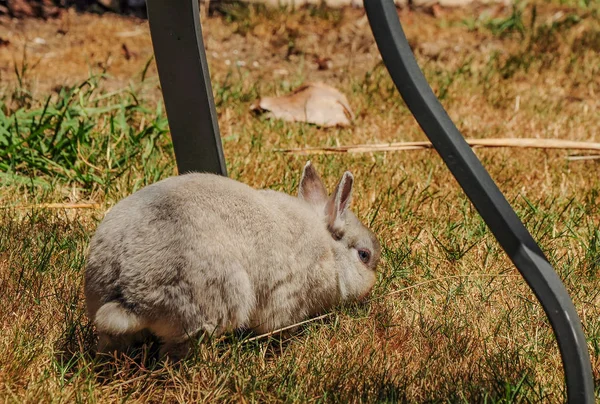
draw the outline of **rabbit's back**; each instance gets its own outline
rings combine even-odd
[[[260,331],[272,329],[296,316],[300,318],[313,311],[315,305],[329,306],[328,302],[315,302],[320,298],[315,294],[322,288],[336,288],[325,264],[329,258],[322,248],[328,234],[314,230],[315,212],[300,200],[281,193],[258,191],[233,180],[209,174],[188,174],[159,182],[137,192],[115,205],[98,228],[91,244],[86,275],[86,295],[91,318],[103,304],[114,301],[143,320],[141,325],[160,335],[174,337],[182,333],[189,334],[202,330],[219,332],[248,325]],[[315,295],[305,292],[312,289]]]

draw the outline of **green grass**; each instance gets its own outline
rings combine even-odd
[[[356,175],[354,210],[379,235],[385,256],[370,302],[336,308],[328,318],[306,324],[293,334],[249,341],[252,335],[238,334],[199,341],[192,357],[178,367],[120,358],[104,368],[94,356],[95,331],[85,314],[81,280],[88,242],[105,211],[118,200],[144,186],[176,173],[165,113],[150,69],[116,91],[107,88],[113,78],[106,72],[50,92],[39,92],[30,84],[39,70],[23,61],[16,63],[19,76],[0,91],[0,330],[0,400],[6,402],[218,402],[560,402],[565,398],[560,356],[543,311],[436,153],[428,151],[349,155],[310,156],[330,188],[347,168]],[[319,7],[291,12],[227,5],[204,23],[205,31],[226,50],[239,49],[239,57],[251,58],[262,42],[259,26],[271,32],[260,63],[269,67],[250,69],[227,66],[218,58],[209,59],[229,175],[253,186],[295,193],[305,157],[274,152],[278,148],[424,139],[379,60],[367,26],[356,25],[360,10],[332,11]],[[417,12],[418,22],[404,24],[426,76],[463,133],[470,137],[539,137],[594,141],[600,129],[598,37],[600,18],[593,4],[572,2],[559,18],[552,18],[564,5],[544,1],[520,4],[498,17],[483,19],[468,12],[449,14],[441,20]],[[568,162],[563,151],[479,149],[475,151],[558,272],[583,319],[596,381],[600,378],[600,183],[595,162]],[[352,128],[323,130],[309,125],[271,121],[250,115],[248,105],[260,96],[285,93],[304,81],[326,80],[346,93],[357,117]],[[317,73],[309,67],[311,54],[328,54],[335,61],[333,71]],[[89,202],[100,205],[91,209],[53,209],[43,204]],[[422,45],[429,41],[448,41],[435,56],[428,56]],[[287,68],[289,75],[274,77],[272,66]],[[457,51],[452,45],[459,35],[465,40]],[[315,45],[313,34],[324,40]]]
[[[13,109],[0,101],[0,170],[5,178],[23,183],[34,182],[49,185],[57,181],[68,183],[89,191],[99,188],[107,190],[115,180],[125,175],[135,175],[138,170],[148,170],[141,176],[142,186],[158,180],[165,170],[172,170],[172,148],[168,135],[168,123],[160,103],[153,111],[139,99],[132,90],[124,90],[113,93],[100,93],[98,86],[102,79],[94,77],[73,88],[61,88],[58,93],[47,96],[37,108],[24,106]]]

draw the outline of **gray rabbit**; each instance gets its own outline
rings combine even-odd
[[[374,234],[361,223],[349,209],[353,184],[353,174],[345,172],[332,195],[328,196],[320,177],[309,161],[304,168],[297,197],[270,190],[256,190],[237,181],[216,175],[195,173],[169,178],[144,188],[116,204],[101,223],[91,241],[85,274],[85,295],[88,313],[100,335],[98,350],[103,353],[121,349],[149,331],[161,340],[161,354],[176,359],[185,356],[189,348],[190,338],[202,332],[216,335],[244,327],[262,334],[293,324],[330,308],[341,301],[361,299],[369,293],[376,279],[375,270],[380,259],[381,247]]]

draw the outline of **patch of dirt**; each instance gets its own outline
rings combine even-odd
[[[25,70],[24,79],[29,81],[35,92],[46,92],[58,86],[67,86],[79,83],[87,78],[91,72],[98,73],[104,72],[111,76],[108,82],[114,81],[113,86],[122,86],[140,70],[153,54],[146,21],[129,17],[122,17],[112,14],[99,15],[84,13],[78,13],[73,10],[68,10],[55,19],[45,21],[36,19],[11,19],[7,17],[0,17],[0,37],[10,45],[0,47],[0,74],[5,85],[15,85],[17,80],[15,69],[21,71]]]
[[[280,13],[273,19],[260,15],[250,15],[248,19],[229,23],[218,15],[203,18],[204,39],[212,76],[219,76],[231,71],[260,71],[273,80],[288,80],[301,69],[307,70],[311,80],[325,81],[347,75],[351,71],[361,74],[367,71],[381,60],[363,10],[349,9],[335,11],[333,29],[330,18],[311,18],[305,13],[287,15]],[[137,80],[153,55],[147,20],[108,13],[101,15],[77,12],[70,8],[53,19],[12,19],[6,16],[0,16],[0,77],[4,86],[16,85],[15,69],[26,70],[24,76],[35,92],[46,92],[58,86],[77,84],[87,78],[91,72],[108,74],[107,85],[109,89],[125,86],[132,80]],[[477,44],[477,35],[465,37],[458,34],[464,30],[454,27],[439,28],[439,19],[429,13],[401,10],[400,14],[407,34],[414,44],[424,44],[425,54],[434,58],[452,42],[457,50],[465,50]],[[151,62],[145,77],[156,76],[155,63]],[[474,9],[466,13],[479,13]],[[490,8],[495,14],[498,8]],[[447,11],[449,15],[458,11]]]

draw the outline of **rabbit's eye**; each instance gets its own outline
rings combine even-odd
[[[365,249],[359,249],[358,252],[359,259],[365,264],[369,262],[371,255],[370,251]]]

